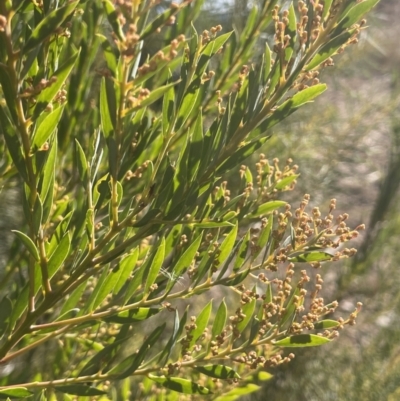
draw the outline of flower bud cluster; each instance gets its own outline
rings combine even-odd
[[[148,167],[150,163],[148,160],[144,162],[133,172],[130,170],[127,171],[126,176],[125,176],[127,180],[131,180],[133,178],[141,178],[143,173]]]

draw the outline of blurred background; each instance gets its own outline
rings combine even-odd
[[[358,250],[357,257],[345,263],[325,264],[323,270],[325,295],[327,299],[340,301],[338,316],[350,313],[358,300],[364,305],[356,326],[345,330],[337,341],[321,348],[296,352],[295,361],[273,372],[274,378],[266,383],[263,392],[245,399],[276,401],[322,401],[335,400],[394,401],[400,399],[400,276],[399,272],[400,248],[400,207],[399,196],[400,174],[400,14],[400,2],[396,0],[383,0],[367,18],[368,28],[362,33],[358,45],[347,49],[336,61],[334,66],[322,74],[321,81],[328,83],[328,91],[313,104],[306,106],[272,130],[274,135],[262,151],[270,158],[277,157],[284,160],[290,157],[299,165],[301,174],[295,191],[290,194],[291,201],[299,202],[304,193],[310,193],[313,204],[327,207],[331,198],[336,198],[339,211],[349,213],[351,226],[366,223],[366,232],[353,244]],[[208,20],[225,21],[240,30],[251,1],[233,0],[208,3],[205,14]]]

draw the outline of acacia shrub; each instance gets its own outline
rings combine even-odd
[[[8,374],[1,379],[0,396],[13,398],[36,397],[43,399],[78,397],[153,399],[176,399],[181,392],[191,399],[208,394],[215,399],[233,399],[258,389],[253,380],[271,377],[264,372],[254,373],[290,361],[295,354],[282,352],[291,348],[317,346],[331,342],[345,325],[354,324],[360,305],[348,318],[328,319],[338,303],[325,301],[319,294],[323,280],[318,274],[310,285],[310,275],[300,264],[317,268],[323,263],[355,255],[355,250],[341,246],[359,233],[346,225],[347,215],[334,216],[335,200],[323,216],[318,207],[308,208],[308,194],[294,210],[278,196],[293,187],[299,174],[291,159],[284,165],[261,154],[253,169],[242,163],[268,141],[268,130],[327,89],[318,79],[320,69],[333,65],[333,56],[354,42],[366,22],[360,19],[378,0],[305,2],[260,1],[250,12],[243,31],[236,36],[218,25],[198,34],[192,23],[200,14],[203,1],[184,1],[159,9],[157,1],[44,1],[40,3],[0,1],[1,166],[0,171],[3,186],[14,183],[20,188],[24,221],[16,227],[4,277],[9,283],[0,302],[0,359]],[[266,45],[261,64],[249,64],[259,33],[273,26],[274,42]],[[141,49],[157,32],[165,39],[161,49],[143,63]],[[44,353],[51,350],[44,363],[21,370],[12,362]],[[218,298],[218,287],[230,290],[232,297],[204,301],[206,293]],[[236,170],[240,183],[232,188],[224,178]],[[188,308],[194,299],[205,303],[192,315]],[[127,352],[129,340],[134,336],[134,349]],[[187,309],[176,307],[187,300]]]

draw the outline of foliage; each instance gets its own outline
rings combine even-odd
[[[201,12],[202,0],[167,4],[151,1],[46,1],[40,2],[0,0],[1,166],[2,186],[19,186],[25,223],[17,227],[6,270],[8,286],[0,303],[0,360],[13,371],[1,379],[0,397],[54,399],[54,391],[85,397],[120,397],[139,399],[162,399],[161,387],[173,398],[176,392],[197,396],[212,394],[217,400],[234,399],[258,388],[252,383],[259,368],[270,368],[291,360],[294,354],[282,355],[286,348],[318,346],[331,341],[345,324],[353,324],[360,307],[346,319],[327,319],[338,303],[326,303],[319,295],[323,279],[317,274],[311,288],[309,274],[298,265],[317,267],[323,262],[354,256],[355,250],[341,247],[359,233],[346,225],[347,214],[333,217],[334,199],[324,217],[317,207],[307,208],[310,197],[306,195],[292,214],[290,206],[277,196],[293,187],[299,173],[290,159],[283,167],[276,158],[271,164],[261,153],[254,169],[241,164],[268,140],[268,130],[327,89],[317,78],[321,69],[333,64],[332,57],[355,41],[364,24],[361,18],[378,0],[353,1],[297,2],[280,9],[278,0],[265,0],[254,6],[241,33],[223,32],[220,25],[198,34],[192,23]],[[12,362],[41,352],[42,347],[54,350],[46,365],[19,371]],[[249,65],[259,33],[273,26],[275,43],[267,44],[261,61]],[[142,47],[156,35],[161,35],[163,44],[156,53],[142,58]],[[233,189],[223,177],[237,170],[240,183]],[[190,312],[181,303],[205,302]],[[134,378],[145,378],[140,388],[130,387]],[[222,297],[228,289],[230,295],[228,304]],[[227,393],[226,386],[240,384]],[[259,380],[270,378],[260,371]]]

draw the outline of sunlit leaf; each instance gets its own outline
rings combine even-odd
[[[47,141],[56,128],[61,118],[64,108],[62,105],[48,114],[41,122],[34,134],[32,145],[32,150],[35,151],[41,148],[43,144]]]
[[[296,335],[284,338],[284,339],[277,341],[273,343],[275,346],[291,348],[289,347],[310,347],[319,346],[327,343],[331,341],[331,340],[325,337],[320,336],[311,334],[299,334],[301,335]]]
[[[192,337],[190,341],[190,347],[194,345],[201,335],[203,335],[206,327],[207,327],[210,316],[212,309],[212,299],[203,309],[199,314],[196,319],[196,328],[190,332],[190,336]]]
[[[236,387],[224,394],[215,398],[215,401],[234,401],[238,400],[243,396],[248,395],[259,390],[261,387],[257,385],[250,383],[249,383],[244,386]]]
[[[17,230],[12,230],[24,244],[27,249],[32,256],[33,256],[36,261],[40,260],[39,252],[36,246],[32,240],[25,234]]]
[[[242,308],[242,312],[245,316],[242,320],[237,323],[236,327],[239,332],[243,332],[243,331],[247,326],[251,320],[252,319],[256,304],[256,299],[252,299],[251,301],[245,304]]]
[[[33,393],[26,388],[24,387],[12,387],[4,389],[0,389],[0,398],[2,399],[25,398],[31,396],[32,396]]]
[[[216,313],[212,328],[212,338],[214,338],[221,333],[224,328],[226,324],[227,314],[227,307],[225,301],[225,299],[223,299]]]
[[[322,330],[333,328],[340,326],[340,324],[338,321],[326,319],[327,320],[324,320],[314,323],[314,329],[317,330]]]
[[[246,216],[252,218],[268,214],[280,208],[285,206],[287,203],[283,201],[269,201],[259,206],[253,211],[249,214]]]
[[[74,384],[70,384],[72,385],[67,385],[59,386],[55,387],[56,390],[61,392],[64,393],[76,395],[81,396],[98,396],[102,395],[107,394],[107,393],[103,391],[96,388],[86,385]]]
[[[115,315],[108,317],[103,320],[114,323],[122,324],[135,322],[145,320],[158,313],[161,310],[158,308],[139,308],[130,310],[120,312]]]
[[[42,43],[46,38],[55,32],[68,17],[70,15],[71,15],[79,3],[79,0],[74,1],[70,2],[64,6],[57,8],[49,13],[35,28],[32,33],[30,37],[24,46],[23,51],[26,52],[38,45]]]
[[[156,376],[149,374],[149,378],[154,381],[161,384],[164,387],[174,391],[186,394],[201,394],[203,395],[208,394],[212,394],[210,390],[203,386],[191,381],[177,377]]]
[[[352,36],[354,32],[352,31],[346,31],[339,35],[335,37],[330,41],[321,47],[321,48],[317,54],[306,67],[308,71],[313,69],[317,67],[324,62],[338,51],[340,47],[344,45]]]
[[[103,6],[109,23],[113,30],[113,31],[116,36],[120,41],[124,41],[125,40],[125,36],[124,34],[118,17],[119,17],[117,12],[113,4],[110,0],[102,0]]]
[[[47,263],[49,276],[52,277],[56,272],[62,265],[68,255],[70,250],[71,242],[70,238],[67,233],[61,240],[59,244]]]
[[[195,370],[208,376],[215,378],[224,380],[229,379],[235,379],[233,378],[239,379],[240,377],[238,373],[236,371],[229,367],[222,365],[205,365],[203,366],[195,366]]]
[[[317,251],[313,251],[311,252],[306,252],[304,253],[291,258],[289,258],[290,262],[309,262],[307,263],[313,262],[317,262],[328,261],[332,260],[332,259],[334,255],[331,254],[327,252]]]
[[[338,35],[346,29],[351,27],[356,23],[360,21],[364,14],[368,13],[370,10],[378,4],[380,0],[366,0],[354,5],[345,15],[343,19],[341,19],[339,23],[335,29],[331,37]]]

